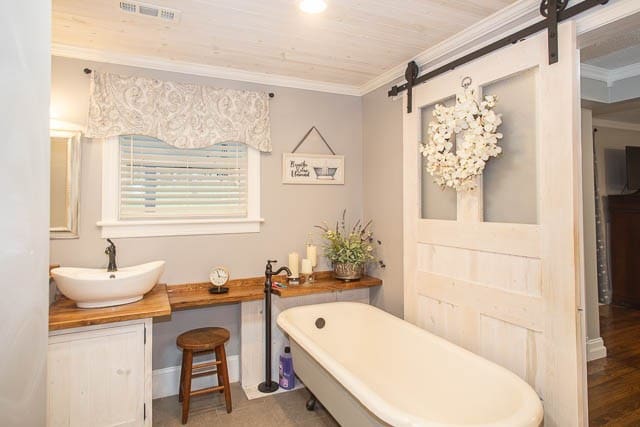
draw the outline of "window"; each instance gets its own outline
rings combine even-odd
[[[259,217],[259,151],[240,143],[230,142],[199,149],[185,149],[173,147],[157,139],[141,136],[122,136],[105,141],[103,152],[103,219],[98,225],[102,226],[102,237],[129,237],[257,232],[261,221]]]

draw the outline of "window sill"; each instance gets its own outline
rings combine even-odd
[[[208,235],[227,234],[254,233],[260,232],[260,226],[264,219],[258,218],[256,219],[192,219],[170,220],[132,220],[110,221],[100,221],[96,224],[102,229],[101,234],[101,238],[122,238],[145,237],[174,236]]]

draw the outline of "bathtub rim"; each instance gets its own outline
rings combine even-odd
[[[513,372],[489,360],[415,325],[368,304],[356,302],[339,301],[294,307],[285,310],[278,316],[277,321],[278,326],[303,349],[365,407],[383,421],[396,426],[410,426],[441,427],[443,422],[430,422],[398,407],[389,403],[341,364],[336,361],[290,320],[290,316],[299,311],[307,311],[318,306],[349,306],[374,312],[403,327],[410,328],[439,342],[446,347],[456,352],[488,364],[490,368],[506,376],[523,393],[523,405],[521,409],[507,418],[488,424],[464,424],[468,427],[480,427],[484,426],[501,427],[508,427],[516,425],[541,425],[544,415],[540,398],[531,386]]]

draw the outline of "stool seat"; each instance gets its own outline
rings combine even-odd
[[[177,337],[176,343],[182,350],[183,356],[180,377],[180,385],[178,399],[182,404],[182,424],[186,424],[189,417],[190,397],[217,392],[224,393],[226,409],[229,414],[232,410],[231,395],[230,390],[228,369],[224,344],[229,340],[230,334],[226,329],[217,327],[205,327],[191,330],[183,333]],[[192,378],[216,375],[219,383],[215,386],[196,390],[191,390]],[[194,354],[215,352],[215,361],[193,364]]]
[[[230,336],[229,331],[223,328],[215,327],[206,327],[202,328],[194,329],[183,333],[177,337],[177,346],[185,350],[191,350],[196,352],[212,350],[228,341]]]

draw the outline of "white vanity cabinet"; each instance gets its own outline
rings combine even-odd
[[[86,427],[117,426],[151,426],[152,393],[151,388],[151,350],[152,322],[150,318],[54,331],[49,333],[47,379],[48,409],[47,418],[49,427],[70,426]]]

